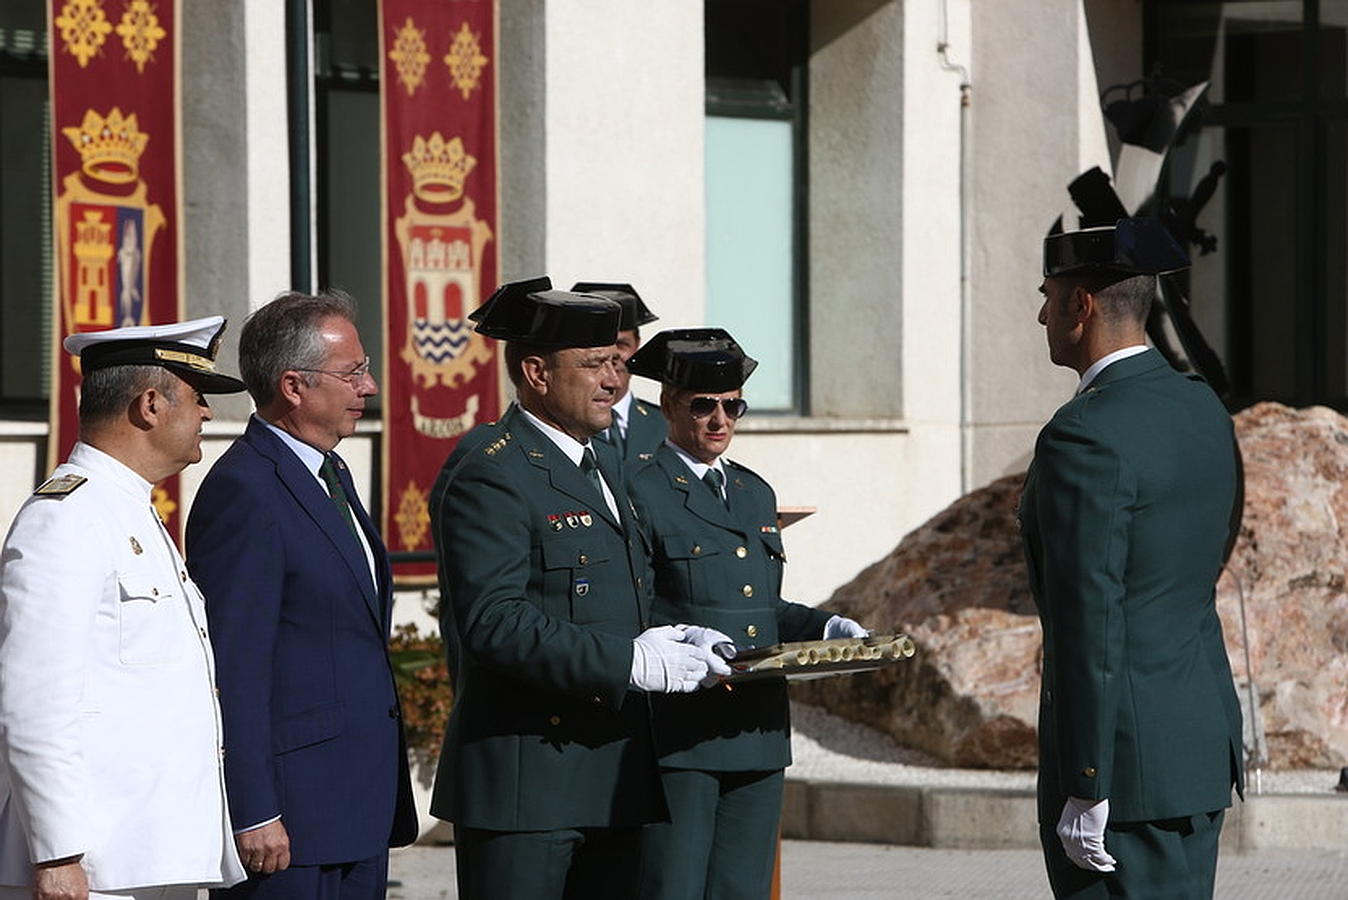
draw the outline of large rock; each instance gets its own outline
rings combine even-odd
[[[913,660],[870,674],[795,684],[794,697],[887,730],[898,741],[960,766],[1019,767],[1034,765],[1040,642],[1014,515],[1024,475],[1015,475],[967,495],[904,538],[896,549],[835,592],[828,605],[877,628],[901,630],[913,636],[919,651]],[[1240,537],[1218,587],[1218,605],[1242,701],[1248,698],[1245,631],[1265,742],[1257,746],[1271,768],[1343,765],[1348,759],[1348,543],[1348,419],[1323,407],[1299,411],[1265,402],[1236,415],[1235,422],[1245,461],[1246,504]]]

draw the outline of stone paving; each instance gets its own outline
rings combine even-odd
[[[788,841],[783,843],[782,900],[892,900],[898,898],[961,898],[965,900],[1041,900],[1050,896],[1038,851],[1020,850],[967,851],[881,845]],[[1340,900],[1348,896],[1348,839],[1343,852],[1269,850],[1253,853],[1224,855],[1219,861],[1216,900],[1264,900],[1281,897],[1290,900]],[[390,876],[400,882],[387,895],[395,900],[437,900],[455,897],[453,847],[421,846],[393,851]]]

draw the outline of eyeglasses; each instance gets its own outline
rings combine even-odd
[[[742,398],[719,398],[700,396],[689,399],[689,410],[694,418],[705,418],[713,413],[719,403],[727,417],[733,419],[738,419],[745,415],[748,409],[747,401]]]
[[[365,378],[371,375],[371,361],[367,355],[363,362],[353,369],[345,371],[338,371],[310,368],[296,368],[292,371],[309,372],[329,375],[344,380],[353,388],[358,388]]]

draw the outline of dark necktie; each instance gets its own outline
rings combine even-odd
[[[728,501],[722,490],[724,482],[724,477],[722,473],[714,468],[709,468],[704,475],[702,480],[722,503],[728,507]]]
[[[350,506],[340,479],[332,456],[325,454],[324,459],[319,471],[320,476],[327,486],[330,498],[339,515],[351,530],[354,535],[358,534]]]
[[[611,442],[617,450],[619,459],[625,459],[625,439],[622,434],[621,423],[621,416],[615,408],[612,415],[612,423],[610,428]]]
[[[604,495],[596,457],[592,447],[585,446],[579,466],[582,472],[594,487],[602,499]]]

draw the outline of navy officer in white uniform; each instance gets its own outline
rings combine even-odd
[[[20,507],[0,552],[0,899],[195,898],[198,887],[230,885],[244,879],[224,797],[221,720],[214,683],[214,665],[202,597],[151,503],[153,485],[201,459],[201,428],[212,415],[203,395],[242,391],[243,382],[215,371],[214,358],[225,320],[217,316],[172,325],[136,326],[69,336],[63,346],[80,357],[83,377],[79,412],[80,436],[67,461]]]

